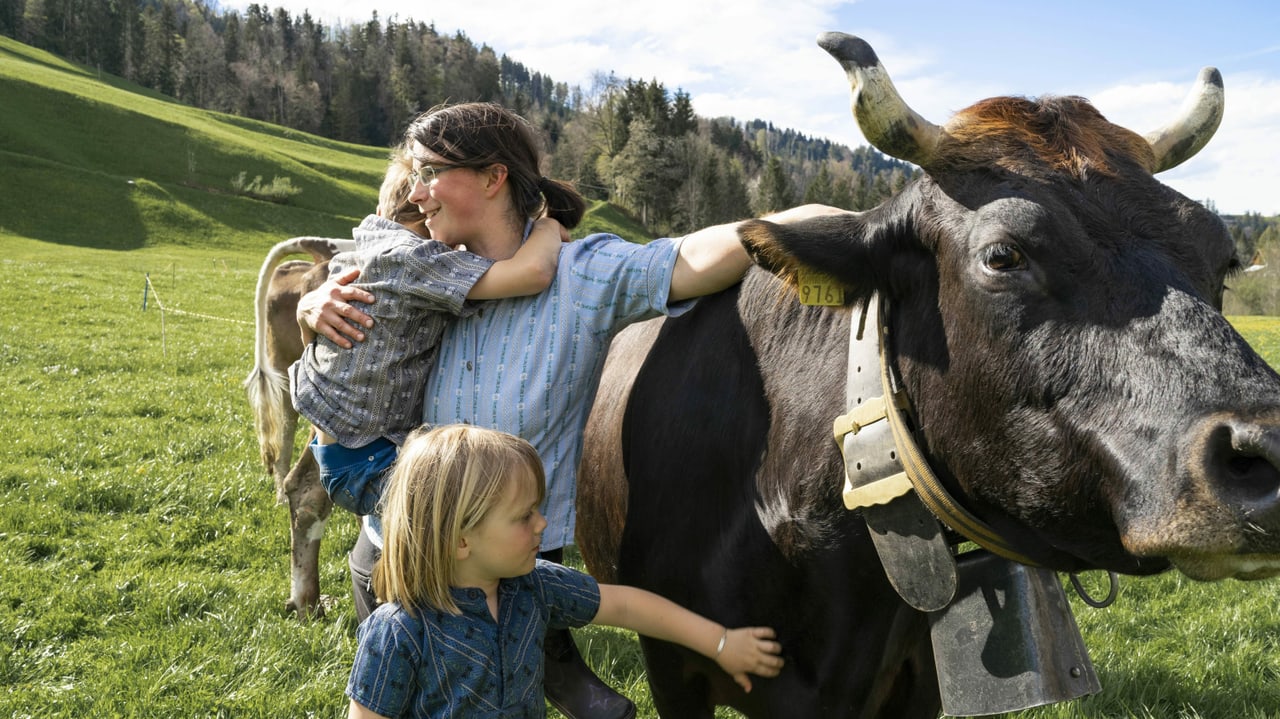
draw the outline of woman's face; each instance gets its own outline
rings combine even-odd
[[[416,178],[413,190],[408,198],[423,214],[431,237],[452,247],[462,244],[470,244],[484,233],[482,222],[485,216],[487,172],[454,165],[416,141],[412,145],[413,167]]]

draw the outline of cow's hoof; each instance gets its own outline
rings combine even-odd
[[[326,607],[322,596],[321,600],[314,603],[308,606],[293,599],[286,600],[285,611],[288,613],[295,614],[300,621],[306,621],[324,619]]]

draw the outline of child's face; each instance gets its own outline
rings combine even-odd
[[[469,551],[464,563],[469,564],[467,575],[490,580],[520,576],[531,572],[540,546],[541,534],[548,523],[539,511],[536,484],[524,468],[516,469],[518,476],[509,477],[501,499],[480,524],[464,536]]]

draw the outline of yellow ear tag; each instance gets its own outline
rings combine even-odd
[[[797,293],[802,304],[813,306],[842,306],[844,302],[844,294],[843,287],[826,274],[802,270],[797,273]]]

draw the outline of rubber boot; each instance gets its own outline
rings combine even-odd
[[[585,663],[568,629],[548,630],[544,643],[545,661],[544,691],[548,702],[569,719],[632,719],[636,713],[635,705],[627,698],[619,694],[597,677]]]

